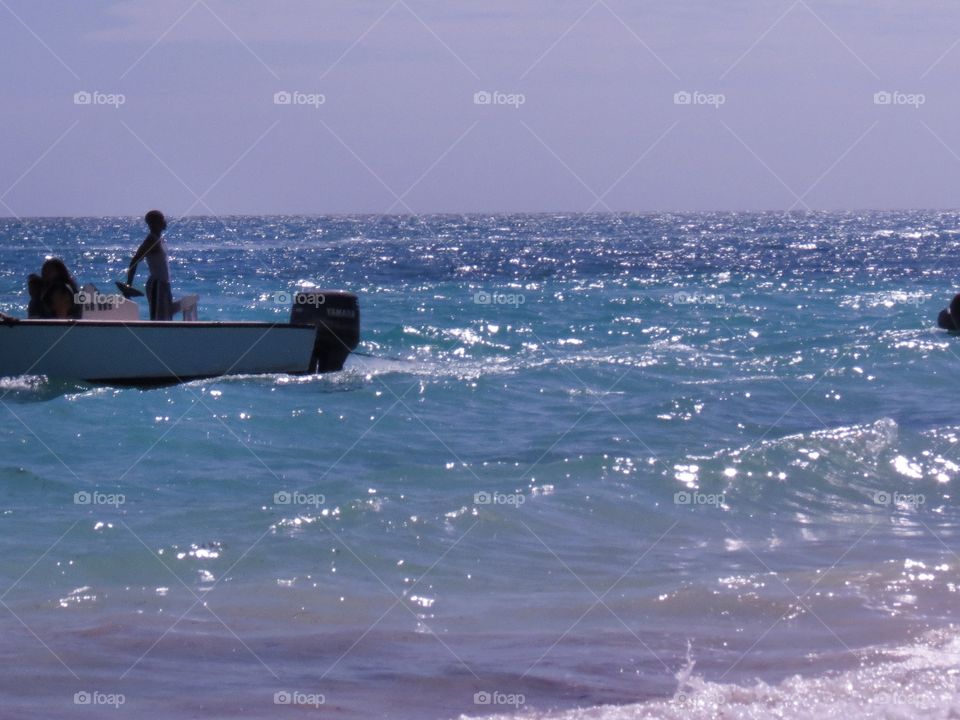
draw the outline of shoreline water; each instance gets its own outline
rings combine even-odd
[[[908,703],[872,704],[887,683],[954,693],[958,515],[951,487],[957,480],[960,430],[949,391],[959,352],[933,322],[960,270],[957,214],[919,212],[804,216],[441,217],[424,220],[245,218],[221,244],[218,220],[194,220],[169,235],[176,292],[201,294],[201,318],[282,319],[270,296],[303,280],[355,290],[361,295],[362,350],[341,373],[318,377],[235,377],[146,391],[25,378],[0,380],[5,425],[0,426],[1,573],[8,672],[0,684],[5,710],[24,718],[74,715],[76,692],[125,695],[124,709],[140,717],[209,716],[437,717],[484,716],[501,708],[474,703],[476,693],[523,700],[510,714],[554,718],[593,717],[763,717],[766,711],[822,713],[833,696],[846,717],[931,714]],[[0,242],[11,258],[0,273],[0,311],[19,313],[23,278],[52,246],[84,281],[104,282],[124,264],[125,224],[70,220],[0,224]],[[673,699],[678,689],[695,691],[683,708]]]

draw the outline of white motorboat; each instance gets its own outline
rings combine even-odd
[[[290,322],[215,322],[191,320],[147,321],[136,319],[136,304],[117,295],[107,302],[87,302],[80,320],[47,320],[0,317],[0,376],[40,375],[52,378],[74,379],[99,384],[148,386],[235,374],[281,373],[303,374],[341,370],[346,359],[359,342],[359,305],[354,293],[311,290],[289,293],[292,308]],[[195,297],[181,300],[185,317],[195,317]]]

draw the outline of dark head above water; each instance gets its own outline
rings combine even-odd
[[[938,317],[938,327],[951,331],[960,331],[960,294],[956,294],[950,303],[949,308],[942,310]]]

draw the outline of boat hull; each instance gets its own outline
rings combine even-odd
[[[173,383],[234,374],[282,373],[301,374],[312,371],[318,329],[312,325],[278,323],[178,322],[133,322],[66,320],[15,320],[0,323],[0,376],[39,375],[55,378],[79,379],[93,383],[147,385]]]

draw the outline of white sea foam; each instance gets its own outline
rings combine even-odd
[[[620,706],[602,706],[555,712],[528,711],[484,716],[486,720],[651,720],[757,720],[769,718],[795,718],[799,720],[858,719],[908,720],[912,718],[935,720],[960,717],[960,637],[942,632],[930,635],[915,645],[877,652],[887,658],[879,663],[865,659],[860,669],[818,677],[793,676],[773,686],[759,681],[750,686],[707,681],[692,673],[692,664],[678,674],[678,690],[672,698]]]

